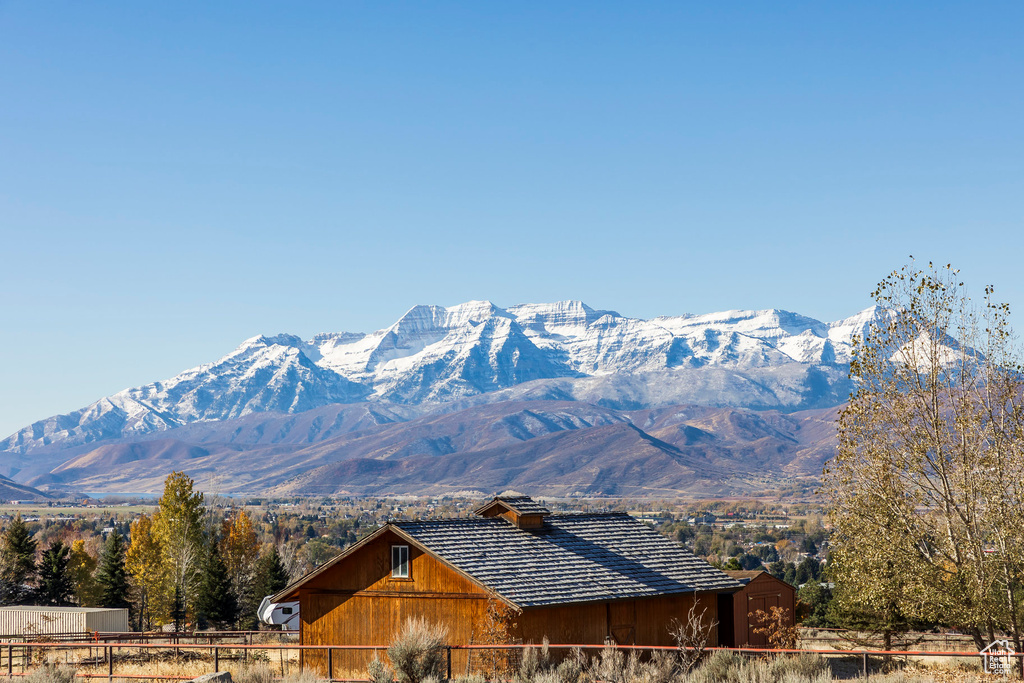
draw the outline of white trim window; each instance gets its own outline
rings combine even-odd
[[[392,578],[409,578],[409,545],[391,545],[391,563],[392,569],[391,574]]]

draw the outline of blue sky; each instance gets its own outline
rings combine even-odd
[[[1024,304],[1020,263],[1024,238],[1024,3],[516,3],[0,2],[0,433],[216,358],[256,333],[372,330],[389,324],[414,304],[489,299],[500,305],[573,298],[638,317],[739,308],[785,308],[823,319],[842,318],[869,305],[872,285],[909,256],[957,263],[976,292],[989,282],[1013,305]]]

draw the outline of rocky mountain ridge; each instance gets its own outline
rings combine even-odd
[[[835,447],[834,408],[793,413],[699,406],[672,406],[655,409],[618,410],[577,401],[516,401],[484,404],[402,420],[363,411],[365,404],[326,407],[295,415],[267,413],[151,434],[143,440],[107,442],[74,455],[64,450],[60,464],[27,480],[41,488],[116,492],[158,491],[170,469],[185,469],[203,490],[225,493],[264,495],[440,495],[468,490],[491,492],[512,488],[552,496],[593,495],[663,496],[748,494],[814,479]]]
[[[852,339],[879,316],[875,307],[831,324],[778,309],[637,319],[590,307],[578,301],[500,307],[482,300],[450,307],[415,306],[391,326],[371,333],[328,333],[305,340],[290,334],[253,337],[219,360],[186,371],[172,378],[124,390],[74,412],[41,420],[0,441],[0,450],[12,455],[84,447],[110,441],[133,440],[199,423],[236,419],[258,413],[296,414],[336,404],[364,403],[442,411],[489,402],[516,400],[579,400],[623,409],[688,404],[791,410],[835,406],[849,393],[847,374]]]

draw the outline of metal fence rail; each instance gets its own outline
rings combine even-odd
[[[306,645],[282,643],[251,644],[237,643],[178,643],[73,641],[53,642],[37,641],[33,642],[10,642],[0,645],[0,675],[24,676],[42,662],[63,663],[74,666],[80,677],[114,680],[142,680],[165,681],[188,680],[198,675],[221,670],[221,663],[234,662],[234,668],[254,661],[257,653],[282,677],[301,670],[301,659],[291,655],[312,652],[326,654],[327,670],[333,673],[333,654],[349,651],[385,652],[388,645]],[[798,649],[708,648],[707,653],[722,650],[752,656],[787,654],[819,654],[826,657],[856,658],[865,676],[870,674],[870,659],[911,658],[981,658],[980,652],[945,651]],[[145,665],[161,654],[170,655],[162,662],[169,665],[197,665],[203,671],[187,674],[138,673],[123,670],[126,666]],[[625,651],[680,651],[678,647],[668,646],[570,644],[548,644],[550,650],[568,650],[599,651],[609,647]],[[447,645],[448,679],[452,678],[451,657],[452,651],[520,651],[545,647],[538,644],[481,645]],[[342,682],[364,681],[368,678],[353,678],[321,678],[325,681]],[[1010,657],[1021,659],[1024,653],[1018,653]],[[133,650],[137,652],[134,661],[130,654]],[[134,639],[140,634],[126,634]]]
[[[111,642],[115,643],[165,641],[169,643],[186,643],[190,641],[198,645],[202,640],[208,644],[233,639],[241,639],[250,645],[255,637],[285,639],[299,636],[299,630],[250,630],[248,631],[187,631],[175,632],[171,631],[127,632],[104,632],[42,633],[0,634],[0,643],[33,642],[44,642],[71,643],[80,642]]]

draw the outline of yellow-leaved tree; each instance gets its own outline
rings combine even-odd
[[[173,472],[165,479],[164,492],[158,502],[158,508],[153,517],[153,533],[159,542],[169,583],[168,592],[170,611],[167,616],[174,622],[176,631],[182,629],[194,605],[194,593],[202,564],[204,541],[203,508],[203,494],[194,490],[194,481],[183,472]]]
[[[98,562],[95,556],[88,552],[84,539],[79,539],[72,542],[68,562],[68,574],[71,578],[77,603],[81,606],[88,607],[99,606],[100,588],[94,577]]]
[[[250,515],[242,508],[233,513],[231,518],[224,521],[221,544],[221,556],[226,566],[239,609],[240,619],[243,628],[251,628],[255,626],[257,605],[262,596],[258,596],[255,591],[259,557],[260,544]]]
[[[153,520],[151,516],[143,515],[130,524],[130,544],[125,557],[125,568],[129,575],[132,612],[136,627],[140,630],[149,630],[166,622],[167,602],[168,576],[164,562],[164,555],[159,541],[153,531]]]
[[[919,619],[949,624],[971,634],[980,648],[1004,631],[1021,648],[1021,596],[1024,592],[1024,454],[1024,378],[1008,321],[1009,307],[993,300],[991,286],[978,304],[967,297],[957,271],[949,266],[918,269],[912,264],[885,277],[874,293],[880,312],[861,341],[855,344],[850,374],[857,384],[848,404],[840,413],[838,453],[826,469],[823,490],[832,526],[830,570],[837,584],[834,606],[839,615],[858,615],[877,624],[886,637]]]

